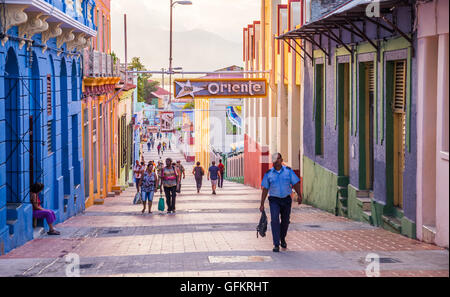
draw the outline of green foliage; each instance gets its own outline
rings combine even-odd
[[[112,55],[114,65],[116,65],[118,58],[115,52],[114,51],[111,53],[111,57]]]
[[[157,91],[160,82],[154,81],[149,81],[152,75],[148,74],[139,74],[138,79],[138,102],[143,102],[148,104],[152,104],[152,97],[151,93]],[[130,64],[128,65],[128,69],[130,70],[143,71],[147,70],[142,62],[140,57],[133,57]]]
[[[194,101],[193,101],[186,103],[183,108],[183,109],[187,110],[185,109],[194,109],[195,107],[195,105]]]

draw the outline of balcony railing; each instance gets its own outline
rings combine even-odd
[[[93,20],[94,13],[95,1],[93,0],[43,0],[69,16],[74,19],[86,26],[94,30],[97,30]]]
[[[83,52],[83,69],[85,77],[120,77],[120,62],[118,58],[115,64],[112,56],[105,53],[98,52],[93,50],[85,49]]]

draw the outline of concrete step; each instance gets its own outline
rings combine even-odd
[[[113,192],[108,192],[107,195],[107,197],[115,197],[116,194]]]
[[[14,220],[7,220],[6,223],[8,225],[9,229],[9,234],[12,235],[14,234],[15,230],[15,226],[17,223],[18,222],[17,219],[12,219]]]
[[[362,214],[362,220],[367,223],[373,225],[372,214],[371,216],[371,211],[363,211]]]
[[[357,198],[357,199],[359,203],[358,203],[364,212],[365,211],[371,211],[372,198]]]
[[[394,217],[384,215],[382,216],[383,226],[384,228],[396,233],[401,233],[401,221],[398,219]]]
[[[18,208],[20,208],[22,204],[18,203],[7,203],[6,207],[7,209],[7,218],[10,220],[16,220],[18,217]]]
[[[422,228],[422,235],[423,233],[422,239],[424,242],[432,244],[435,244],[435,238],[437,230],[435,226],[424,225]]]
[[[360,190],[356,192],[356,196],[359,198],[370,198],[370,193],[372,193],[368,190]]]
[[[347,207],[348,201],[347,197],[343,197],[339,196],[339,200],[342,206]]]
[[[104,203],[104,199],[100,198],[99,199],[95,199],[94,201],[94,205],[103,205]]]
[[[37,227],[33,229],[33,239],[37,239],[38,238],[45,233],[45,229],[42,227]]]

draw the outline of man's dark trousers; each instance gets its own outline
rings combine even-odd
[[[273,238],[273,242],[274,246],[280,246],[280,239],[284,240],[287,234],[289,223],[292,203],[292,199],[289,195],[285,198],[269,197],[269,201],[271,217],[271,226]],[[280,216],[281,218],[281,224],[280,221]]]
[[[170,187],[165,187],[164,185],[164,190],[166,198],[167,210],[168,211],[175,211],[176,193],[176,186]]]

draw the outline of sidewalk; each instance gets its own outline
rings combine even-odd
[[[191,166],[185,163],[186,177],[182,184],[182,192],[177,198],[175,215],[168,215],[157,210],[158,193],[154,198],[153,214],[141,214],[142,206],[131,204],[136,190],[132,186],[118,196],[106,199],[104,205],[96,205],[87,209],[85,213],[56,226],[57,230],[61,231],[61,236],[51,237],[47,235],[32,241],[0,258],[0,276],[65,276],[66,267],[65,256],[71,252],[80,255],[81,276],[365,276],[365,270],[368,263],[364,260],[369,253],[377,253],[381,258],[381,276],[449,276],[449,255],[447,250],[404,237],[363,223],[356,222],[304,205],[294,205],[287,239],[288,249],[273,254],[270,226],[266,238],[256,238],[256,226],[259,220],[260,191],[246,186],[224,181],[224,189],[218,189],[217,195],[211,195],[210,183],[204,178],[201,194],[197,194]],[[172,157],[174,161],[183,159],[179,152],[166,152],[162,158]],[[143,154],[146,162],[159,159],[155,151]]]

